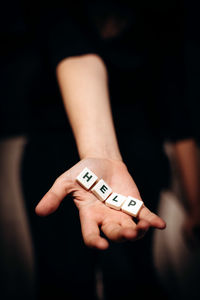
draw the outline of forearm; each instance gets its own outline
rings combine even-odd
[[[180,176],[181,181],[184,192],[188,201],[188,205],[190,209],[193,213],[199,210],[200,208],[200,172],[199,155],[197,147],[195,141],[191,139],[189,139],[184,141],[178,142],[174,145],[174,150]]]
[[[79,153],[80,158],[89,157],[97,157],[115,159],[121,160],[121,157],[117,141],[113,123],[109,98],[107,71],[102,59],[96,55],[91,54],[70,58],[68,58],[60,63],[57,68],[57,77],[64,104],[74,135]]]

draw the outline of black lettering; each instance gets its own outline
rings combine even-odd
[[[108,186],[103,185],[100,189],[102,193],[105,193],[108,188],[106,187]]]
[[[87,178],[87,182],[92,178],[92,174],[91,176],[88,176],[89,172],[87,172],[83,177],[84,179]]]
[[[112,200],[116,202],[118,202],[118,200],[116,200],[118,196],[116,195]]]
[[[128,205],[128,207],[131,206],[135,206],[136,205],[136,201],[135,200],[131,200]]]

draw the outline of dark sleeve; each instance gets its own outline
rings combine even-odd
[[[200,81],[200,37],[199,33],[200,29],[200,22],[199,13],[200,5],[198,1],[192,0],[185,1],[186,5],[186,19],[185,26],[186,30],[185,34],[184,57],[186,73],[185,96],[186,100],[189,105],[189,111],[191,115],[194,129],[194,135],[200,143],[200,117],[199,119],[200,111],[200,91],[199,87]]]
[[[162,123],[162,129],[164,138],[172,142],[185,139],[197,137],[197,130],[194,118],[194,113],[197,108],[194,104],[195,90],[188,85],[194,85],[194,83],[197,79],[197,73],[192,75],[192,79],[190,73],[192,68],[191,64],[195,54],[194,48],[190,49],[190,53],[186,50],[189,44],[189,40],[186,36],[186,17],[181,10],[181,17],[177,15],[174,22],[173,31],[169,34],[165,48],[161,76],[161,92],[160,107]],[[188,61],[186,64],[186,58]]]
[[[165,62],[163,66],[163,73],[161,86],[160,109],[162,129],[162,132],[164,139],[173,142],[194,137],[194,126],[191,112],[189,108],[189,103],[186,98],[185,77],[185,73],[183,59],[183,53],[177,55],[173,54],[165,57]]]
[[[57,9],[57,11],[50,12],[48,11],[43,19],[43,27],[42,25],[45,40],[47,48],[47,53],[49,57],[50,62],[55,69],[59,62],[68,57],[73,56],[86,54],[93,53],[98,53],[97,47],[95,42],[91,33],[92,31],[89,27],[87,23],[87,18],[84,23],[84,15],[81,16],[81,22],[77,15],[77,17],[72,14],[70,14],[70,10],[64,7],[63,9]]]

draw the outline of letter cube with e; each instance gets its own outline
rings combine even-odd
[[[122,206],[122,211],[134,217],[136,217],[140,210],[143,204],[143,201],[140,200],[132,197],[130,195],[126,200]]]
[[[103,202],[112,192],[112,190],[102,178],[92,189],[91,191],[92,191],[97,198]]]
[[[126,199],[126,197],[122,195],[116,193],[112,193],[108,198],[105,203],[107,206],[117,210],[121,210],[120,209],[122,205]]]
[[[80,185],[84,187],[87,190],[89,190],[97,180],[98,178],[92,171],[87,168],[85,168],[77,177],[76,179]]]

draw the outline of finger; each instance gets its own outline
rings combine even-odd
[[[134,240],[142,238],[145,235],[148,230],[150,226],[149,222],[142,220],[137,223],[137,225],[131,220],[127,220],[122,223],[123,227],[123,234],[124,238],[130,240]]]
[[[166,226],[166,224],[164,220],[152,212],[146,207],[144,206],[139,213],[138,217],[140,221],[141,220],[144,220],[148,222],[149,222],[149,223],[151,227],[155,227],[159,229],[164,229]]]
[[[80,218],[82,234],[84,241],[84,242],[88,247],[92,248],[96,248],[100,250],[104,250],[108,248],[109,245],[107,240],[101,237],[99,227],[97,221],[88,217],[88,215],[80,214]]]
[[[56,180],[51,188],[44,196],[38,204],[35,209],[36,213],[41,216],[45,216],[50,214],[54,212],[57,209],[64,198],[64,197],[72,191],[71,186],[72,188],[72,183],[70,180],[66,180],[66,178],[63,178],[61,177]]]
[[[123,231],[122,226],[120,224],[116,223],[111,222],[113,223],[107,223],[103,225],[102,225],[101,229],[108,238],[113,241],[119,241],[119,242],[124,240]]]

